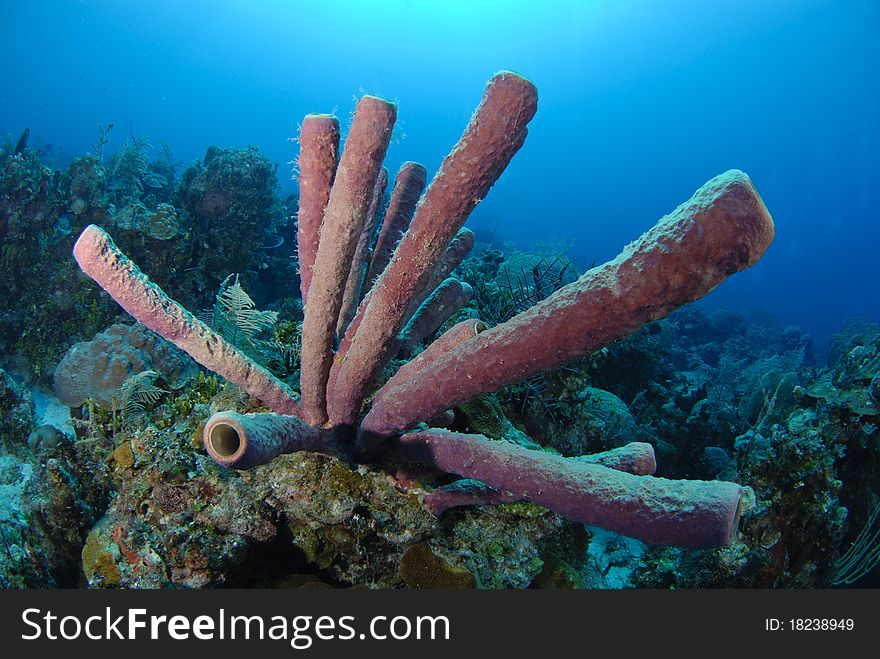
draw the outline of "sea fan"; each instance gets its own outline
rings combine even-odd
[[[121,388],[121,402],[120,407],[124,424],[128,424],[145,416],[147,407],[156,403],[162,394],[167,392],[154,384],[159,375],[156,371],[146,370],[128,377]]]
[[[488,286],[482,281],[469,281],[474,289],[477,306],[481,319],[490,326],[498,325],[533,306],[575,278],[573,274],[574,269],[570,261],[564,257],[558,256],[550,260],[543,258],[536,261],[520,258],[514,263],[507,263],[500,269],[493,286]]]
[[[271,329],[277,321],[278,313],[271,311],[261,311],[257,309],[255,303],[240,285],[238,275],[233,275],[229,275],[221,285],[213,311],[212,324],[218,331],[234,345],[241,348],[256,341],[258,335],[263,331]],[[233,276],[235,278],[231,286],[229,282]]]
[[[240,284],[238,275],[229,275],[221,284],[213,309],[204,310],[198,316],[227,341],[256,362],[271,369],[278,374],[294,372],[293,364],[299,360],[298,340],[295,346],[287,346],[275,339],[267,340],[259,335],[266,333],[271,333],[278,320],[278,312],[258,310],[254,302]]]
[[[872,573],[880,564],[880,502],[872,510],[864,527],[847,552],[836,561],[828,581],[829,585],[848,587],[857,583],[862,579]]]
[[[488,286],[480,278],[470,282],[473,288],[480,319],[491,327],[502,323],[535,305],[572,280],[574,268],[567,258],[558,255],[552,259],[542,258],[534,261],[521,256],[513,263],[508,263],[501,268],[493,285]],[[547,379],[551,372],[537,374],[520,383],[506,388],[499,393],[501,400],[518,408],[521,415],[525,413],[530,402],[536,403],[536,409],[556,422],[554,410],[558,408],[560,401],[550,393],[551,387]]]

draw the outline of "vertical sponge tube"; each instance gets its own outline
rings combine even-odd
[[[376,227],[388,181],[388,170],[383,167],[377,180],[364,226],[358,241],[345,289],[336,329],[337,336],[340,340],[354,316],[361,298],[362,292],[376,233]]]
[[[406,332],[407,323],[411,321],[414,314],[429,295],[433,291],[446,279],[446,275],[454,270],[472,249],[475,238],[473,231],[463,228],[455,236],[434,271],[424,290],[415,295],[406,305],[406,309],[402,316],[404,320],[402,332]],[[336,382],[341,369],[337,366],[345,358],[372,299],[376,289],[369,289],[356,311],[340,341],[335,364],[331,369],[327,385],[328,400],[336,389]],[[384,357],[375,370],[376,374],[380,373],[397,354],[401,346],[402,336],[398,335],[388,345]],[[371,388],[372,383],[362,383],[361,388],[365,391]],[[349,390],[345,387],[340,387],[344,392]]]
[[[390,260],[395,247],[407,229],[426,183],[426,169],[417,162],[403,162],[397,173],[394,186],[372,256],[366,279],[365,290],[368,290],[372,283],[384,270]]]
[[[412,316],[423,302],[441,285],[469,254],[475,243],[475,235],[470,229],[461,228],[452,240],[423,290],[416,294],[410,304],[410,308],[407,320]]]
[[[337,355],[334,368],[338,371],[328,398],[329,412],[332,423],[340,425],[354,425],[368,389],[385,360],[389,347],[406,322],[410,311],[409,303],[424,290],[449,244],[470,213],[488,192],[527,137],[527,124],[537,111],[537,91],[531,82],[515,73],[501,72],[489,81],[480,104],[462,136],[446,159],[419,203],[409,229],[398,246],[390,263],[372,289],[362,319],[353,323],[357,330],[346,353]]]
[[[326,208],[305,311],[302,332],[301,389],[306,420],[313,425],[322,425],[326,420],[326,383],[333,357],[332,347],[345,286],[358,240],[362,232],[376,183],[389,142],[397,108],[393,103],[371,96],[363,96],[358,103],[344,147]]]
[[[299,167],[299,202],[297,220],[298,255],[303,306],[306,302],[319,241],[319,233],[337,166],[339,151],[340,133],[338,120],[334,115],[320,114],[308,114],[303,120],[300,131],[299,141],[300,151],[298,163]]]
[[[398,339],[400,346],[400,350],[404,356],[409,356],[422,341],[436,331],[454,314],[470,301],[474,290],[470,285],[450,277],[443,281],[421,305],[402,331]]]

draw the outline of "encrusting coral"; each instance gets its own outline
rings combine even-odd
[[[368,415],[358,424],[364,402],[399,343],[399,335],[417,307],[448,274],[441,265],[456,239],[467,244],[467,231],[458,231],[525,141],[528,123],[538,109],[535,85],[517,74],[502,71],[492,78],[469,125],[422,196],[392,258],[362,299],[334,355],[332,349],[352,262],[370,211],[396,111],[395,105],[374,97],[361,98],[336,171],[332,174],[336,122],[320,117],[328,136],[301,142],[301,162],[323,162],[322,166],[301,168],[301,184],[313,223],[321,200],[326,199],[319,239],[300,244],[300,260],[311,279],[305,306],[301,383],[303,399],[164,294],[95,226],[86,227],[73,250],[79,265],[136,319],[188,352],[193,358],[263,401],[275,414],[216,414],[204,427],[204,442],[209,454],[221,465],[244,468],[266,462],[285,452],[304,450],[352,456],[362,461],[385,459],[426,464],[543,505],[572,520],[601,526],[656,544],[709,548],[729,542],[737,527],[743,488],[727,481],[661,480],[623,462],[609,466],[578,458],[567,458],[489,438],[418,427],[459,404],[596,350],[708,293],[727,277],[756,263],[774,238],[773,222],[746,174],[733,170],[714,178],[615,259],[590,271],[528,310],[486,331],[480,322],[465,321],[452,327],[376,392]],[[314,252],[312,269],[303,254]]]

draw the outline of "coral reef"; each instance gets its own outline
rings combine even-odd
[[[95,332],[111,320],[110,305],[101,301],[94,289],[78,286],[76,268],[71,268],[67,256],[73,242],[72,232],[80,230],[79,218],[66,208],[74,193],[71,185],[85,174],[78,173],[82,163],[75,160],[67,173],[51,170],[41,162],[37,152],[26,147],[19,152],[0,155],[0,271],[3,275],[4,293],[0,300],[0,354],[21,354],[31,376],[43,385],[48,384],[53,369],[69,346],[69,340],[82,336],[81,332]],[[94,218],[104,221],[108,216],[93,214]]]
[[[9,453],[14,442],[28,435],[35,423],[34,405],[28,390],[14,380],[8,373],[0,368],[0,423],[0,453]]]
[[[541,556],[564,537],[571,546],[582,546],[575,529],[538,507],[506,506],[453,511],[440,520],[423,507],[418,491],[402,492],[397,479],[379,469],[355,468],[338,458],[303,452],[284,456],[248,471],[232,471],[217,466],[206,454],[193,451],[193,436],[200,438],[198,423],[209,407],[198,403],[191,413],[175,415],[171,427],[161,432],[151,425],[129,431],[111,459],[118,493],[86,542],[82,558],[86,578],[93,587],[148,587],[275,586],[292,574],[311,574],[334,586],[400,587],[407,583],[400,567],[413,546],[430,541],[437,556],[475,575],[478,586],[524,587],[541,568]],[[235,407],[243,403],[234,391],[219,391],[214,397],[211,406]]]
[[[427,543],[420,543],[411,547],[401,558],[401,575],[407,587],[421,589],[466,589],[475,587],[475,577],[467,569],[454,567],[442,558],[435,555]]]
[[[296,278],[291,199],[279,199],[274,165],[253,149],[209,149],[204,162],[194,164],[177,179],[177,166],[166,147],[156,151],[146,138],[130,138],[104,163],[107,126],[96,145],[96,153],[75,158],[65,171],[53,170],[41,162],[39,152],[24,145],[18,151],[0,152],[0,267],[8,294],[0,298],[0,354],[21,356],[30,376],[39,384],[49,386],[54,369],[74,342],[88,340],[117,319],[118,309],[95,287],[85,283],[68,257],[76,236],[91,222],[112,228],[116,239],[126,252],[148,267],[162,286],[173,282],[179,298],[194,310],[210,306],[214,292],[229,272],[238,272],[246,284],[261,294],[259,301],[287,296],[288,318],[301,314],[288,283]],[[276,295],[282,285],[284,296]]]
[[[689,307],[586,360],[579,374],[560,378],[558,394],[564,401],[573,400],[586,382],[612,390],[629,405],[640,435],[657,447],[661,475],[674,477],[723,478],[742,483],[746,487],[739,533],[728,547],[694,550],[621,545],[616,583],[623,586],[680,587],[812,587],[834,584],[838,558],[870,520],[879,484],[876,412],[855,402],[851,408],[837,407],[853,391],[864,391],[871,383],[871,360],[876,351],[869,331],[839,337],[828,366],[817,370],[811,362],[810,338],[792,327],[775,327],[748,315],[718,312],[708,315]],[[568,435],[568,426],[563,422],[559,428],[547,424],[547,436],[540,439],[551,444]],[[602,432],[598,430],[584,438],[590,448],[601,446]],[[607,561],[608,548],[591,545],[590,553]],[[857,585],[876,584],[877,573],[862,574]],[[530,425],[514,408],[502,410],[519,423]],[[604,587],[595,574],[584,576],[589,585]],[[828,398],[810,396],[810,391],[828,393]],[[844,358],[855,349],[858,360]]]
[[[298,393],[301,314],[293,256],[298,256],[306,315],[309,289],[325,206],[339,180],[340,142],[336,118],[312,114],[302,123],[298,225],[287,222],[294,206],[276,195],[273,166],[253,149],[212,149],[180,178],[170,156],[133,137],[113,156],[86,155],[56,173],[23,138],[2,151],[2,268],[13,295],[0,303],[0,349],[16,380],[0,370],[0,582],[4,587],[88,586],[97,587],[429,587],[536,588],[877,586],[875,544],[880,480],[880,330],[873,320],[854,319],[830,342],[827,363],[818,367],[811,338],[795,327],[776,326],[764,317],[688,306],[656,319],[755,259],[768,236],[742,218],[763,215],[747,177],[734,171],[714,179],[612,263],[579,272],[558,244],[522,250],[458,227],[487,189],[473,190],[467,172],[460,184],[475,195],[448,215],[440,193],[462,165],[451,155],[417,207],[427,177],[421,165],[408,162],[399,170],[383,217],[380,176],[351,166],[367,209],[342,223],[352,257],[331,256],[329,266],[345,269],[338,312],[322,319],[321,374],[327,422],[306,424]],[[71,345],[94,338],[94,346],[55,374],[119,376],[106,388],[70,399],[75,438],[45,414],[45,394],[27,386],[46,382]],[[473,288],[473,296],[421,344],[406,330],[418,320],[417,309],[450,277]],[[496,177],[525,137],[521,102],[499,124],[478,123],[483,139],[498,145],[498,160],[483,159],[477,176]],[[130,324],[98,332],[122,318],[112,300],[80,275],[67,255],[78,233],[77,259],[126,309],[223,377],[198,372],[151,331]],[[167,392],[143,395],[137,415],[124,415],[114,397],[145,384]],[[237,232],[246,232],[250,253],[222,260]],[[137,262],[185,305],[176,305],[133,264]],[[452,155],[478,149],[470,128]],[[671,281],[643,281],[638,270],[669,273]],[[732,237],[715,229],[744,222],[751,228]],[[434,235],[431,214],[456,220]],[[601,310],[602,328],[590,323],[590,297]],[[558,323],[578,336],[558,345]],[[522,83],[505,73],[504,95]],[[102,374],[98,352],[113,356]],[[651,492],[670,493],[661,507]],[[430,249],[413,241],[430,235]]]
[[[561,425],[558,431],[553,433],[553,446],[565,455],[579,455],[593,451],[609,449],[624,445],[638,435],[636,422],[625,403],[618,397],[611,393],[594,387],[586,387],[577,393],[577,404],[573,411],[571,423]]]
[[[232,149],[209,147],[202,161],[184,171],[172,197],[175,206],[180,208],[185,218],[186,233],[191,237],[186,243],[185,261],[181,262],[179,270],[191,270],[183,282],[176,282],[175,287],[181,291],[180,298],[188,306],[208,306],[204,293],[216,291],[227,274],[237,272],[247,277],[246,284],[252,284],[252,278],[267,264],[269,250],[263,249],[273,244],[272,237],[279,233],[286,219],[275,194],[278,185],[275,166],[254,148]],[[272,265],[281,270],[285,269],[281,260],[272,259]]]
[[[0,588],[75,587],[79,581],[79,555],[89,529],[108,502],[108,483],[104,470],[87,447],[74,445],[69,438],[50,426],[35,427],[34,405],[26,391],[0,369],[0,523]]]
[[[741,487],[720,481],[663,481],[555,456],[478,436],[432,431],[399,434],[458,404],[590,352],[707,293],[729,275],[755,263],[773,238],[773,224],[746,175],[734,170],[715,178],[612,262],[590,272],[528,310],[486,332],[476,332],[447,351],[427,349],[421,356],[428,368],[402,370],[379,390],[358,432],[356,449],[364,459],[385,441],[405,457],[463,477],[478,477],[489,485],[541,503],[577,521],[595,522],[656,543],[706,547],[727,543],[735,531],[740,513]],[[416,303],[432,292],[424,288],[436,275],[458,229],[522,145],[538,99],[533,84],[515,74],[502,71],[489,82],[480,105],[462,137],[426,191],[389,264],[361,303],[335,355],[331,350],[351,261],[363,230],[396,112],[394,104],[369,96],[360,100],[327,200],[304,318],[301,382],[303,402],[283,384],[189,314],[142,274],[98,227],[87,227],[73,249],[78,263],[133,316],[189,352],[198,361],[262,399],[271,409],[306,420],[222,418],[205,426],[205,446],[227,466],[259,464],[272,455],[302,448],[347,456],[352,450],[353,429],[365,398]],[[601,495],[605,484],[620,494],[619,501]],[[470,251],[474,234],[463,234],[468,243],[462,254]],[[664,504],[650,493],[663,492]]]

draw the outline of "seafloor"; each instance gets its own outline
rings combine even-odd
[[[297,386],[302,309],[295,255],[294,196],[280,196],[275,166],[254,149],[209,148],[202,161],[184,168],[147,139],[130,139],[112,157],[104,153],[105,133],[92,152],[56,169],[51,151],[29,145],[27,134],[4,143],[0,152],[0,269],[4,290],[0,306],[0,583],[4,587],[291,587],[470,588],[777,587],[876,586],[880,530],[876,492],[880,491],[880,326],[868,320],[849,320],[818,357],[810,335],[762,315],[687,307],[582,360],[455,408],[451,428],[577,456],[642,441],[653,445],[662,477],[734,481],[747,487],[739,531],[729,547],[697,550],[650,546],[617,534],[570,521],[529,502],[453,507],[435,516],[421,502],[426,493],[449,483],[451,477],[306,453],[287,455],[247,472],[218,467],[206,454],[200,436],[205,422],[215,410],[261,411],[261,403],[195,364],[188,356],[133,321],[78,268],[70,252],[83,227],[97,223],[163,289],[291,386]],[[562,245],[537,245],[528,253],[478,231],[476,245],[456,273],[475,295],[445,326],[468,317],[496,324],[539,301],[580,274]]]

